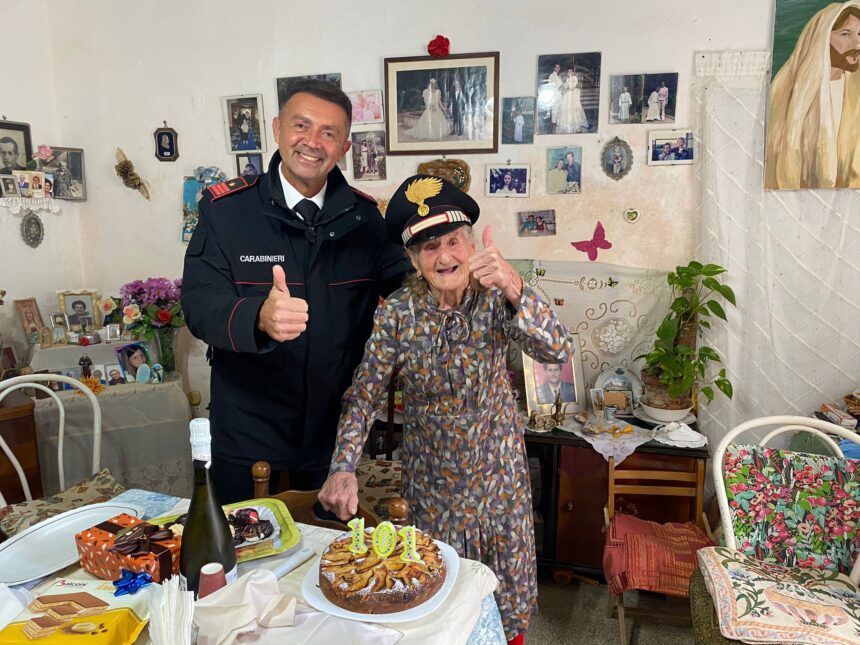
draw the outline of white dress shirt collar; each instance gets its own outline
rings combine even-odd
[[[286,180],[281,169],[282,162],[278,169],[278,174],[283,190],[285,202],[288,207],[295,212],[295,207],[298,202],[304,199],[309,199],[312,201],[322,210],[327,183],[325,183],[320,191],[310,198],[307,198],[302,194]],[[303,219],[299,213],[296,213],[297,217]]]

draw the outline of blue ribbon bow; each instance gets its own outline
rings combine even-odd
[[[121,578],[112,582],[116,589],[113,596],[120,596],[128,594],[133,595],[140,589],[145,586],[153,582],[151,575],[145,572],[141,572],[135,573],[129,570],[121,569],[122,574]]]

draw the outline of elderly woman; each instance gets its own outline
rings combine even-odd
[[[479,207],[470,197],[442,179],[417,174],[403,183],[392,197],[385,216],[388,233],[403,243],[417,271],[403,288],[391,295],[377,311],[373,331],[346,395],[329,476],[318,497],[325,508],[345,519],[356,512],[358,503],[355,471],[367,433],[395,371],[403,384],[404,415],[402,496],[409,502],[411,521],[420,529],[451,545],[463,557],[481,561],[494,571],[500,583],[496,596],[508,639],[521,643],[537,601],[536,570],[531,497],[523,435],[506,371],[506,350],[511,340],[540,362],[565,362],[572,350],[566,328],[493,246],[489,227],[483,233],[483,250],[477,251],[470,226],[478,219]]]

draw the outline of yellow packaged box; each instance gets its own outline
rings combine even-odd
[[[40,592],[34,592],[34,601],[0,632],[0,645],[20,644],[35,641],[49,645],[79,644],[85,642],[89,645],[129,645],[134,642],[148,621],[149,597],[154,585],[145,586],[133,595],[114,596],[115,587],[112,583],[101,580],[82,580],[61,578],[56,580],[50,587]]]

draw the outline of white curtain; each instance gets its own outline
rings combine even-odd
[[[737,294],[738,308],[727,307],[728,324],[717,321],[701,342],[715,348],[722,357],[735,390],[733,402],[719,395],[711,405],[700,407],[700,426],[714,446],[722,435],[740,422],[764,415],[777,414],[809,415],[823,402],[842,403],[842,397],[860,385],[860,190],[764,191],[763,184],[766,109],[771,54],[758,51],[698,52],[693,97],[693,116],[698,146],[696,172],[700,214],[697,260],[721,264],[729,270],[725,278]]]

